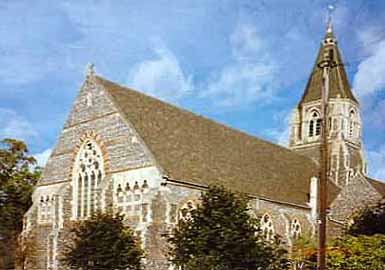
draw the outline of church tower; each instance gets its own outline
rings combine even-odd
[[[363,153],[362,138],[362,124],[360,116],[360,106],[351,89],[338,45],[331,22],[329,22],[325,36],[321,44],[317,58],[303,95],[293,114],[290,126],[290,135],[289,148],[299,153],[309,157],[318,163],[320,158],[321,111],[322,85],[323,78],[321,65],[326,57],[332,58],[332,64],[329,70],[329,93],[327,119],[328,131],[328,144],[329,166],[330,178],[337,186],[342,187],[348,184],[352,176],[359,172],[366,175],[366,164]]]

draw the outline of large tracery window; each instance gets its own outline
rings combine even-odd
[[[268,214],[264,214],[261,219],[260,223],[261,229],[261,231],[263,235],[266,240],[272,241],[274,238],[275,233],[274,226],[271,216]]]
[[[309,123],[309,131],[308,133],[309,137],[319,136],[321,132],[321,119],[318,112],[316,111],[312,111]]]
[[[98,145],[92,140],[88,140],[83,143],[78,153],[76,158],[73,176],[73,182],[74,216],[77,218],[85,218],[94,214],[99,208],[97,195],[104,173],[103,168],[104,168],[102,152]]]

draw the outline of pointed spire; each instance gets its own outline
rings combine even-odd
[[[322,68],[321,69],[322,64],[330,61],[334,62],[330,71],[330,82],[329,80],[330,87],[329,98],[338,98],[349,99],[358,103],[351,90],[347,75],[334,33],[332,21],[332,13],[335,8],[331,4],[328,8],[328,17],[326,31],[326,35],[321,44],[315,65],[309,79],[299,105],[310,102],[321,100]]]

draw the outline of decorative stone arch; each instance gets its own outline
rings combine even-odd
[[[290,225],[290,236],[294,239],[296,240],[297,239],[301,236],[302,232],[302,227],[300,222],[298,218],[293,218]]]
[[[88,131],[81,136],[78,144],[76,144],[72,161],[71,175],[70,177],[72,185],[72,217],[78,219],[87,218],[101,208],[100,190],[102,182],[109,170],[109,160],[106,147],[100,136],[93,131]]]
[[[264,213],[261,218],[260,221],[260,226],[261,232],[263,236],[266,240],[270,241],[274,240],[275,234],[275,230],[273,220],[270,214],[268,213]]]

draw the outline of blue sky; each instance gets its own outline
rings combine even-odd
[[[28,0],[0,0],[0,137],[15,137],[27,141],[31,151],[43,164],[55,142],[82,82],[87,63],[95,63],[97,73],[109,79],[145,92],[254,135],[282,144],[287,140],[289,118],[303,91],[325,31],[326,7],[330,4],[335,4],[334,21],[335,31],[344,57],[352,86],[361,103],[364,126],[364,140],[371,176],[385,178],[385,1],[349,0],[344,1],[308,0],[258,0],[242,1],[208,0],[159,0],[155,1],[95,0],[70,1]]]

